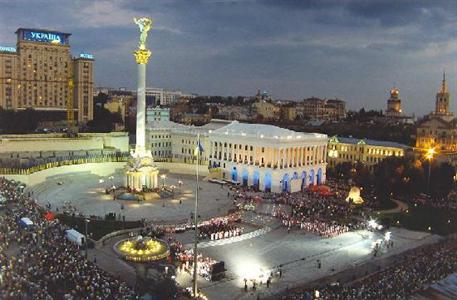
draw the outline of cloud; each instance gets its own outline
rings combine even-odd
[[[299,99],[309,96],[339,97],[347,100],[349,107],[358,108],[362,106],[380,108],[385,107],[386,93],[395,81],[405,102],[405,112],[422,112],[430,111],[443,67],[448,73],[451,94],[457,91],[451,83],[457,81],[457,38],[455,29],[457,25],[457,1],[448,1],[310,0],[258,0],[254,1],[218,0],[96,0],[79,0],[64,2],[57,0],[40,0],[38,9],[34,9],[37,1],[26,0],[0,1],[0,45],[15,45],[14,31],[19,27],[49,28],[71,32],[72,53],[89,52],[95,55],[96,84],[135,88],[135,65],[131,53],[137,44],[138,30],[132,18],[145,15],[155,20],[147,42],[153,53],[148,70],[148,84],[205,94],[251,95],[259,88],[269,90],[276,98]]]

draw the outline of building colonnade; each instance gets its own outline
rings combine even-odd
[[[280,169],[301,167],[325,162],[327,154],[327,145],[297,146],[262,146],[230,143],[226,142],[213,142],[211,144],[210,167],[219,167],[216,162],[222,161],[252,165],[271,168],[278,168]]]

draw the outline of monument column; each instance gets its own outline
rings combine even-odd
[[[145,122],[146,104],[145,106],[146,98],[145,92],[146,82],[146,66],[149,57],[151,53],[147,51],[137,50],[139,51],[135,51],[135,56],[138,67],[138,74],[137,97],[137,109],[136,132],[136,146],[135,151],[138,153],[144,153],[146,148],[145,145]]]
[[[146,66],[151,55],[151,51],[146,46],[146,41],[148,32],[151,28],[152,24],[152,20],[146,17],[134,18],[134,22],[139,26],[140,32],[140,39],[138,49],[134,52],[135,60],[137,64],[138,73],[137,96],[136,143],[135,150],[131,152],[133,158],[126,164],[126,170],[127,182],[129,183],[128,188],[138,191],[144,190],[144,188],[157,188],[157,181],[158,171],[154,163],[150,149],[146,145],[146,97],[145,93],[146,83]]]

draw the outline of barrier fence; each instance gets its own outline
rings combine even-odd
[[[57,161],[49,162],[29,167],[20,168],[4,168],[0,167],[0,174],[9,175],[27,175],[48,169],[62,166],[66,166],[82,164],[93,163],[119,162],[126,162],[130,159],[130,154],[126,153],[107,155],[92,157],[94,156],[89,157],[70,159],[64,159]]]

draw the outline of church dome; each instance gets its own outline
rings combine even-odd
[[[396,97],[394,98],[398,97],[399,93],[399,90],[395,87],[391,89],[390,92],[391,97]]]

